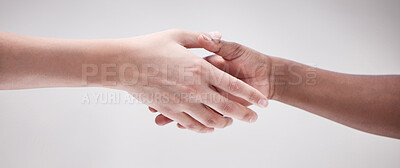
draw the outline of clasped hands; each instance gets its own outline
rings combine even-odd
[[[236,43],[223,41],[220,33],[205,33],[180,30],[168,30],[161,32],[131,38],[113,39],[59,39],[19,35],[0,31],[0,90],[8,90],[59,87],[105,87],[127,91],[138,100],[149,106],[150,111],[162,113],[155,120],[158,125],[164,125],[176,120],[178,127],[203,133],[211,132],[216,128],[225,128],[233,122],[232,118],[248,122],[255,122],[258,114],[246,107],[253,104],[266,108],[269,98],[310,112],[353,128],[379,135],[400,138],[399,110],[400,94],[399,75],[361,75],[338,73],[317,68],[277,57],[268,56]],[[216,54],[203,59],[191,53],[188,48],[202,48]]]
[[[181,30],[168,30],[162,32],[126,39],[129,45],[122,50],[123,56],[118,59],[125,62],[135,62],[139,65],[138,82],[134,85],[123,85],[121,89],[129,92],[140,101],[149,106],[150,111],[162,113],[155,118],[157,125],[164,125],[175,120],[179,127],[202,133],[212,132],[216,128],[223,128],[232,124],[232,118],[251,123],[257,121],[257,114],[246,106],[253,104],[262,107],[267,107],[271,89],[269,84],[270,68],[270,57],[236,43],[221,41],[221,34],[216,32],[210,33],[193,32]],[[203,48],[216,54],[203,59],[190,52],[188,48]]]

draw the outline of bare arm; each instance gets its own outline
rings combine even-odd
[[[158,109],[165,115],[178,121],[183,125],[191,130],[202,133],[211,132],[216,128],[224,128],[232,123],[232,117],[247,122],[253,122],[257,120],[257,114],[249,108],[226,98],[214,90],[212,86],[218,85],[218,87],[230,93],[247,100],[262,107],[266,106],[267,100],[266,96],[256,89],[211,65],[203,59],[191,53],[186,48],[200,47],[196,38],[202,33],[179,30],[168,30],[166,31],[130,38],[118,39],[75,40],[69,39],[58,39],[24,36],[10,33],[0,32],[0,90],[54,87],[71,87],[88,86],[107,87],[126,91],[145,104],[153,106]]]
[[[79,40],[59,39],[35,37],[26,36],[3,32],[0,32],[0,90],[13,89],[43,88],[46,87],[67,87],[82,86],[82,65],[89,64],[101,64],[110,63],[110,60],[114,60],[119,56],[117,46],[110,40]],[[99,86],[99,78],[89,78],[91,81],[87,83],[95,86]]]
[[[211,64],[240,79],[259,90],[270,99],[282,102],[297,107],[315,114],[359,130],[371,133],[400,139],[400,75],[354,75],[338,73],[312,67],[292,61],[276,57],[272,57],[258,52],[242,45],[236,43],[223,41],[218,39],[211,40],[200,36],[198,39],[200,44],[206,49],[217,54],[206,58]],[[173,121],[161,114],[156,117],[157,125],[164,125]],[[247,102],[229,94],[229,98],[245,105],[251,105]],[[150,108],[151,112],[156,112],[156,109]],[[224,94],[224,91],[218,90]],[[178,124],[180,128],[184,127]]]
[[[400,138],[400,75],[355,75],[338,73],[315,68],[295,62],[279,58],[272,57],[272,66],[271,77],[275,90],[270,94],[270,98],[305,110],[356,129],[375,134],[398,138]]]

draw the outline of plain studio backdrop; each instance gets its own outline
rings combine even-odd
[[[259,115],[258,122],[251,124],[235,121],[233,125],[225,129],[217,130],[211,134],[199,134],[185,130],[178,129],[175,124],[163,127],[155,126],[154,119],[155,115],[149,112],[146,105],[129,102],[130,96],[125,92],[116,90],[97,88],[52,88],[10,91],[0,91],[0,167],[7,168],[38,168],[55,167],[59,168],[154,167],[273,167],[342,167],[353,168],[400,167],[400,140],[372,135],[355,130],[293,107],[272,100],[267,110],[251,106]],[[230,1],[149,1],[115,0],[111,1],[87,0],[72,1],[38,0],[0,0],[0,30],[28,35],[61,38],[115,38],[130,37],[175,28],[206,32],[221,31],[224,39],[241,43],[264,53],[297,61],[318,67],[335,71],[359,74],[400,74],[400,2],[396,0],[328,0],[302,1],[296,0]],[[194,50],[200,57],[210,54],[201,50]],[[120,100],[112,101],[118,96]],[[90,102],[84,102],[88,98]]]

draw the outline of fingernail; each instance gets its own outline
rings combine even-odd
[[[258,101],[258,105],[261,107],[265,107],[264,108],[268,106],[268,100],[264,98],[263,98]]]
[[[224,127],[230,126],[233,122],[234,121],[230,118],[226,118],[228,119],[228,121]]]
[[[203,34],[202,37],[204,39],[208,41],[211,41],[211,38]]]
[[[219,32],[209,32],[208,34],[210,35],[212,39],[220,39],[221,37],[221,33]]]
[[[258,117],[257,115],[253,115],[250,119],[249,122],[252,123],[256,121]]]
[[[233,121],[234,120],[230,119],[227,125],[228,126],[232,125]]]
[[[157,112],[157,110],[151,107],[149,107],[149,110],[152,112]]]

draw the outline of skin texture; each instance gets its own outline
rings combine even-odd
[[[175,30],[168,30],[161,32],[132,38],[120,39],[85,40],[72,40],[32,37],[0,32],[0,90],[54,87],[104,87],[123,90],[131,94],[140,101],[159,110],[161,114],[178,122],[184,127],[200,133],[211,132],[216,128],[224,128],[232,123],[232,117],[247,122],[254,122],[257,118],[256,113],[240,103],[228,99],[216,90],[221,90],[263,107],[267,107],[267,99],[264,94],[242,81],[226,73],[188,51],[187,48],[201,47],[197,37],[204,33]]]
[[[259,90],[270,99],[282,102],[299,108],[350,127],[369,133],[400,139],[400,75],[357,75],[338,73],[312,67],[292,61],[280,58],[268,56],[236,43],[223,41],[218,39],[209,40],[200,35],[198,38],[200,44],[206,49],[217,54],[206,58],[206,60],[218,68],[239,78]],[[158,125],[163,125],[174,121],[164,116],[160,115],[155,118]],[[244,101],[232,96],[227,97],[248,106],[248,102]],[[178,124],[178,128],[186,128],[179,124]],[[152,113],[158,110],[151,109]]]

